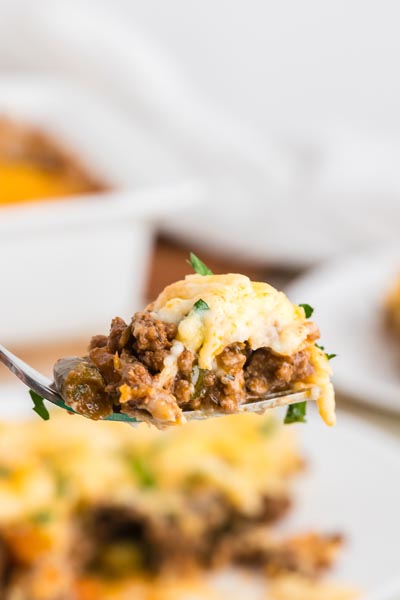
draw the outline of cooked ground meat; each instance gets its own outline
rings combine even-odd
[[[176,325],[165,323],[152,317],[150,313],[143,312],[136,313],[132,321],[131,328],[134,340],[133,349],[136,356],[142,362],[154,373],[160,372],[163,367],[164,360],[168,353],[176,336],[177,330]]]
[[[106,575],[121,575],[125,574],[115,570],[125,570],[125,573],[133,573],[138,570],[155,571],[158,565],[158,550],[153,537],[155,532],[153,522],[133,508],[118,506],[100,506],[86,508],[78,515],[76,531],[78,535],[77,545],[80,549],[80,571],[89,571],[100,572]]]
[[[226,347],[218,356],[217,360],[218,364],[226,373],[231,375],[235,375],[241,372],[244,365],[246,361],[246,347],[244,343],[237,342]]]
[[[257,520],[266,524],[270,524],[281,518],[283,516],[288,512],[291,506],[291,503],[288,497],[284,496],[264,496],[263,501],[262,508]]]
[[[159,381],[159,375],[164,367],[164,361],[169,354],[177,333],[176,325],[163,322],[153,317],[151,312],[137,312],[129,325],[119,317],[113,318],[109,336],[96,336],[91,340],[88,357],[71,364],[71,359],[63,359],[56,364],[55,371],[56,382],[66,401],[72,408],[91,418],[101,418],[113,412],[124,412],[133,417],[154,419],[159,426],[180,422],[181,410],[216,409],[230,413],[237,412],[240,405],[246,402],[247,396],[261,396],[268,393],[289,389],[294,382],[302,381],[311,375],[313,370],[307,351],[303,350],[291,357],[275,355],[268,347],[251,351],[246,344],[238,342],[225,347],[218,356],[216,371],[198,369],[196,356],[188,349],[183,350],[177,361],[177,372],[173,381]],[[314,340],[318,335],[318,329],[311,322],[308,340]]]
[[[89,347],[89,351],[95,348],[101,348],[107,346],[108,340],[108,336],[99,334],[101,335],[97,335],[93,336],[90,342]]]
[[[252,353],[245,368],[246,389],[255,396],[286,389],[293,383],[297,381],[301,381],[310,376],[313,372],[313,368],[306,351],[301,351],[297,353],[292,357],[288,357],[278,356],[266,348],[262,348]]]
[[[179,373],[183,376],[187,378],[191,378],[192,370],[195,363],[195,356],[189,349],[184,349],[178,358],[178,365]]]
[[[251,567],[264,567],[270,575],[274,576],[284,572],[298,573],[305,576],[314,577],[331,566],[343,542],[342,536],[337,534],[321,536],[313,533],[309,533],[279,541],[270,537],[267,531],[257,526],[244,533],[241,539],[230,538],[229,542],[233,556],[233,562]]]
[[[82,509],[77,517],[77,530],[79,538],[75,541],[79,551],[81,572],[101,572],[106,575],[122,575],[140,570],[155,574],[171,569],[185,571],[189,566],[199,567],[222,566],[234,563],[255,568],[266,569],[269,574],[276,575],[282,572],[293,572],[313,577],[331,565],[342,543],[342,538],[338,535],[319,536],[313,533],[281,540],[271,535],[270,524],[285,513],[289,505],[287,498],[265,498],[264,509],[252,517],[245,516],[228,505],[221,497],[207,493],[188,497],[185,515],[192,515],[191,520],[193,525],[197,515],[202,525],[201,529],[188,530],[178,514],[160,512],[157,516],[125,506],[113,505],[90,506]]]
[[[173,389],[173,394],[177,400],[179,406],[183,407],[190,404],[192,400],[192,387],[190,383],[187,379],[183,377],[178,377],[180,378],[176,378]]]
[[[233,509],[224,499],[216,494],[204,493],[189,495],[187,505],[184,511],[186,518],[167,512],[154,515],[128,507],[115,505],[102,505],[88,507],[82,510],[77,517],[77,531],[79,538],[75,543],[80,549],[79,555],[82,571],[95,571],[115,575],[117,566],[127,572],[133,572],[139,569],[155,573],[171,568],[184,571],[189,565],[206,567],[232,562],[232,554],[226,551],[225,542],[233,536],[238,540],[258,525],[263,525],[275,521],[285,513],[289,504],[288,498],[265,498],[265,505],[260,513],[250,518]],[[187,515],[191,515],[191,522],[202,523],[200,528],[189,529],[185,526]]]
[[[107,346],[108,351],[112,354],[121,351],[126,344],[125,340],[129,339],[129,329],[127,325],[124,320],[119,317],[115,317],[112,322],[109,335],[108,337]]]

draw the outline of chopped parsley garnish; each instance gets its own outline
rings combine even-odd
[[[301,307],[302,307],[305,313],[305,316],[307,319],[311,317],[315,309],[308,304],[303,303],[298,305]]]
[[[205,276],[206,275],[213,275],[213,273],[195,254],[191,252],[189,260],[187,260],[188,264],[192,266],[193,270],[198,274]]]
[[[204,390],[204,381],[207,370],[196,367],[197,368],[198,368],[198,375],[194,390],[192,397],[193,400],[199,398],[202,394]]]
[[[9,477],[11,474],[11,470],[3,465],[0,465],[0,479],[4,479]]]
[[[149,467],[143,459],[139,457],[129,456],[129,466],[131,470],[138,482],[141,487],[149,489],[150,488],[155,488],[157,485],[156,477]]]
[[[55,485],[57,494],[60,498],[66,495],[70,487],[70,481],[68,477],[64,474],[57,472],[55,472]]]
[[[195,310],[199,312],[203,311],[208,310],[210,309],[209,305],[203,300],[200,298],[194,305],[194,310]]]
[[[316,343],[315,346],[321,350],[324,351],[326,357],[328,361],[338,356],[334,353],[329,353],[325,352],[325,350],[324,346],[322,346]]]
[[[288,406],[286,414],[284,421],[285,424],[289,424],[297,422],[301,422],[302,423],[306,422],[306,409],[307,401],[296,403]]]
[[[34,405],[33,409],[42,419],[46,421],[50,419],[50,415],[45,405],[44,404],[44,398],[43,398],[38,394],[32,390],[29,390],[30,395],[32,399]]]
[[[53,513],[49,510],[43,510],[36,513],[31,516],[31,520],[36,524],[45,524],[49,522],[53,519]]]

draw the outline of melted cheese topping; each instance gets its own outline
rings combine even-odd
[[[303,308],[291,303],[284,293],[278,291],[267,283],[253,282],[246,276],[239,274],[213,275],[206,276],[194,274],[167,287],[148,308],[156,318],[162,321],[176,324],[178,328],[177,340],[190,350],[198,355],[198,366],[203,369],[216,369],[215,357],[227,346],[235,342],[247,342],[252,351],[264,347],[269,348],[277,354],[291,356],[305,348],[309,349],[311,361],[315,369],[314,374],[305,382],[318,386],[320,391],[318,401],[320,413],[325,422],[330,425],[335,424],[335,408],[334,393],[330,378],[331,371],[324,353],[307,340],[310,329]],[[176,370],[176,356],[168,363],[163,378],[171,377]],[[200,299],[208,305],[209,310],[196,310],[195,305]]]
[[[284,294],[266,283],[252,282],[248,277],[238,274],[204,276],[192,275],[167,287],[160,295],[152,306],[152,312],[158,319],[178,325],[178,339],[189,349],[198,353],[200,368],[213,369],[215,357],[228,345],[235,342],[248,342],[253,350],[263,347],[269,347],[278,354],[292,355],[301,347],[307,336],[307,331],[303,309],[291,303]],[[210,310],[196,310],[193,305],[200,299],[206,302]]]

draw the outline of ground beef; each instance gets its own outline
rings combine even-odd
[[[122,350],[127,340],[127,336],[129,339],[129,330],[128,326],[123,319],[119,317],[115,317],[112,321],[110,332],[108,338],[107,347],[110,353],[113,354],[117,352]]]
[[[92,338],[89,345],[89,351],[95,348],[101,348],[107,346],[108,341],[108,337],[105,335],[96,335],[92,337]]]
[[[177,378],[174,383],[173,393],[177,400],[178,405],[182,407],[183,406],[187,405],[191,402],[192,396],[192,387],[190,383],[187,379],[183,378]]]
[[[132,388],[134,397],[141,399],[146,397],[150,393],[150,389],[152,385],[152,377],[146,367],[138,361],[131,363],[126,363],[122,365],[120,383],[125,383]]]
[[[225,347],[223,351],[218,355],[217,362],[219,367],[224,370],[227,374],[231,375],[235,375],[241,372],[244,365],[246,361],[246,347],[244,343],[237,342]]]
[[[187,378],[191,378],[192,371],[195,361],[195,356],[189,349],[184,349],[178,358],[178,368],[181,375]]]
[[[245,343],[234,343],[224,349],[217,359],[217,372],[209,370],[200,369],[198,378],[191,401],[190,407],[194,409],[204,408],[213,409],[217,408],[228,413],[232,413],[237,411],[240,404],[246,401],[246,395],[244,383],[243,365],[245,364],[247,355]]]
[[[154,373],[160,372],[163,367],[164,360],[169,351],[176,336],[177,330],[176,325],[165,323],[152,317],[150,313],[142,312],[137,312],[132,320],[131,329],[134,339],[133,350],[138,359],[142,362]]]
[[[246,343],[237,342],[225,347],[217,357],[215,370],[198,369],[196,355],[186,348],[177,360],[178,371],[173,381],[158,383],[158,375],[163,369],[165,359],[169,354],[177,333],[176,325],[158,320],[149,312],[137,312],[129,325],[119,317],[114,318],[108,336],[94,336],[90,344],[88,357],[79,360],[79,366],[69,373],[67,385],[61,385],[66,401],[76,410],[92,418],[99,418],[114,412],[124,412],[134,417],[155,417],[159,425],[180,422],[181,410],[216,409],[230,413],[236,412],[249,396],[261,396],[268,393],[289,389],[295,382],[302,381],[314,372],[307,350],[303,350],[291,357],[277,355],[267,348],[262,348],[252,352]],[[310,322],[308,336],[311,341],[318,337],[318,329]],[[62,371],[66,377],[66,368],[63,361],[56,366],[56,371]]]
[[[80,548],[81,571],[100,571],[109,575],[114,564],[109,559],[118,555],[118,551],[124,550],[125,563],[120,566],[130,572],[140,569],[155,574],[173,568],[175,572],[184,571],[190,565],[207,567],[232,562],[232,553],[227,551],[227,541],[233,538],[239,540],[255,527],[268,524],[276,520],[286,512],[288,501],[285,497],[265,498],[265,503],[260,512],[250,517],[233,508],[225,498],[214,491],[201,489],[199,493],[194,490],[187,492],[185,508],[181,514],[174,514],[167,510],[151,514],[139,509],[125,506],[105,505],[86,507],[77,515],[77,533],[79,537],[75,544]],[[187,520],[200,526],[193,529],[186,527]],[[265,507],[273,507],[271,512]]]
[[[289,510],[291,506],[290,499],[286,496],[265,496],[263,499],[262,506],[261,510],[257,517],[257,522],[261,522],[267,524],[271,524],[285,515]]]
[[[244,385],[243,374],[239,374],[236,376],[229,375],[217,377],[213,386],[209,387],[205,387],[205,390],[201,400],[201,406],[211,409],[216,409],[228,413],[234,413],[238,411],[239,405],[246,401],[246,395]]]
[[[76,529],[78,538],[76,542],[80,549],[80,571],[85,572],[95,572],[110,576],[133,574],[136,570],[155,571],[159,565],[159,552],[155,543],[155,523],[143,513],[130,507],[101,505],[100,506],[84,508],[77,517],[77,525]],[[118,552],[121,560],[116,561],[114,557],[118,558]],[[120,569],[126,572],[115,572]]]
[[[314,368],[310,361],[308,353],[304,350],[297,353],[291,357],[280,356],[275,354],[269,349],[265,348],[261,348],[252,353],[245,367],[245,378],[246,388],[250,394],[259,395],[287,389],[295,382],[301,381],[313,374]]]
[[[175,379],[173,387],[173,392],[179,406],[184,408],[191,403],[194,391],[194,387],[192,381],[192,374],[196,359],[194,354],[189,349],[184,349],[182,353],[179,355],[177,363],[178,369],[178,373]]]
[[[287,512],[290,503],[286,497],[266,497],[262,510],[251,516],[242,513],[214,491],[200,489],[200,493],[188,490],[185,507],[181,513],[174,514],[166,510],[151,514],[144,509],[113,505],[90,506],[80,510],[76,529],[80,537],[75,544],[80,548],[81,571],[101,572],[107,575],[130,575],[139,569],[155,575],[173,568],[175,573],[185,572],[189,566],[204,567],[222,567],[233,563],[265,570],[273,576],[288,571],[314,577],[331,565],[342,541],[339,535],[320,536],[312,533],[295,537],[279,539],[271,534],[270,525]],[[120,573],[115,572],[115,557],[121,557],[125,560],[119,562]],[[201,523],[200,527],[188,528],[184,525],[188,518],[192,524]]]
[[[342,536],[337,534],[329,535],[321,535],[309,533],[282,540],[270,537],[267,532],[257,527],[252,530],[250,529],[238,540],[232,539],[233,561],[238,564],[253,567],[263,567],[269,575],[274,576],[287,572],[297,573],[309,577],[316,577],[331,566],[343,542]]]

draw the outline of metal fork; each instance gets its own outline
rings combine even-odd
[[[0,361],[27,386],[42,397],[57,406],[71,413],[79,414],[66,404],[56,388],[54,382],[38,372],[0,344]],[[318,396],[318,388],[310,386],[297,391],[285,391],[267,395],[263,397],[248,396],[248,401],[240,406],[240,413],[254,413],[263,414],[266,410],[305,401],[316,400]],[[196,410],[182,412],[187,421],[205,419],[211,417],[227,416],[226,412]],[[120,421],[130,423],[138,423],[140,420],[121,413],[114,413],[100,420],[113,421]]]

